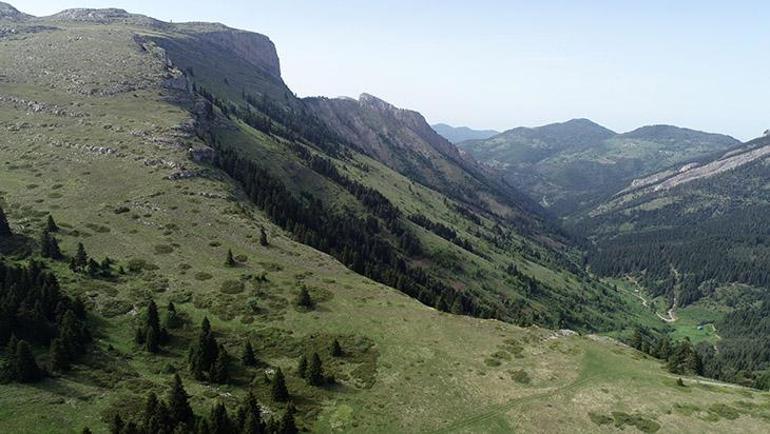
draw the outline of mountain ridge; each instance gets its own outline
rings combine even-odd
[[[493,136],[499,134],[499,131],[489,129],[487,130],[478,130],[470,128],[466,126],[460,126],[456,127],[445,123],[437,123],[430,126],[438,133],[454,144],[469,140],[476,140],[485,139]]]

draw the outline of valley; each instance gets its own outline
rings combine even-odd
[[[561,432],[766,432],[770,418],[770,384],[764,352],[741,353],[748,340],[768,341],[764,261],[763,196],[754,193],[764,185],[763,139],[743,145],[730,137],[659,125],[620,135],[585,119],[545,127],[502,132],[446,129],[459,136],[444,137],[419,114],[365,93],[357,98],[298,97],[283,81],[279,51],[268,36],[211,23],[170,23],[116,9],[72,9],[47,17],[33,17],[0,2],[0,433],[177,433],[418,432],[455,433]],[[656,186],[699,167],[736,167],[722,161],[741,154],[744,171],[716,170],[663,189]],[[689,215],[701,213],[696,226]]]

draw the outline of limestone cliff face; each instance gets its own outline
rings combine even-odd
[[[222,25],[212,25],[210,30],[206,29],[198,32],[199,36],[214,44],[233,51],[237,55],[249,63],[263,70],[263,71],[276,78],[280,78],[281,74],[279,58],[274,43],[266,36],[261,34],[240,30],[232,29]]]

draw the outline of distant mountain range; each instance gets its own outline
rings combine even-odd
[[[471,140],[482,140],[499,134],[499,132],[495,130],[475,130],[465,126],[457,127],[442,123],[430,125],[436,132],[454,144],[464,141]]]
[[[668,125],[646,126],[624,134],[619,134],[587,119],[575,119],[570,121],[533,128],[515,128],[486,139],[465,141],[457,145],[478,160],[502,171],[508,182],[526,192],[559,215],[566,215],[587,208],[621,190],[633,179],[674,165],[740,145],[740,141],[725,135],[707,133]]]

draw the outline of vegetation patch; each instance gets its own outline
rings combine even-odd
[[[655,433],[662,427],[657,422],[651,419],[647,418],[640,414],[633,414],[633,415],[622,412],[612,412],[613,419],[616,427],[623,429],[626,425],[635,427],[645,433]]]
[[[226,294],[238,294],[244,292],[244,286],[243,282],[239,281],[231,280],[227,280],[222,282],[220,290]]]

